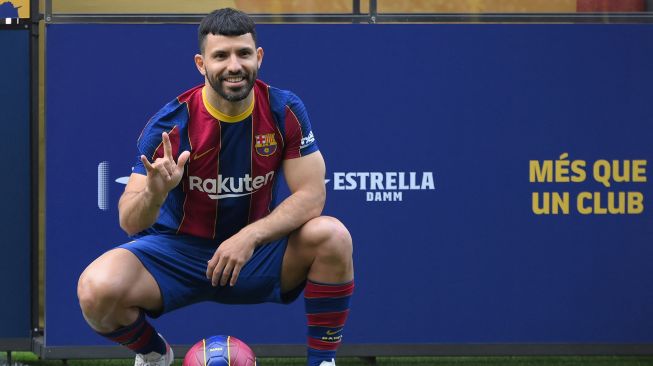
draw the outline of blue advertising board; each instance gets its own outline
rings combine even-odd
[[[327,162],[327,214],[342,219],[353,235],[357,287],[344,339],[344,345],[460,344],[653,344],[653,266],[653,221],[648,163],[653,157],[653,26],[643,25],[259,25],[259,44],[266,51],[259,77],[271,85],[296,92],[306,104],[318,144]],[[46,347],[110,345],[86,326],[76,300],[77,277],[94,258],[128,239],[118,226],[117,202],[137,155],[135,141],[145,123],[163,104],[203,81],[192,61],[197,48],[194,25],[49,25],[47,31],[47,198]],[[201,304],[173,312],[153,322],[172,344],[190,344],[210,334],[233,334],[251,344],[304,344],[306,331],[303,304],[299,301],[287,306],[269,304],[241,306]]]
[[[3,29],[0,33],[0,97],[0,124],[3,129],[3,142],[0,146],[0,152],[4,158],[3,169],[6,173],[5,178],[0,183],[0,188],[5,195],[4,201],[0,212],[0,222],[4,223],[2,238],[0,248],[0,290],[3,294],[3,299],[0,303],[0,349],[17,350],[29,349],[31,342],[31,241],[30,155],[30,65],[29,30]]]

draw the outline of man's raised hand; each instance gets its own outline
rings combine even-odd
[[[182,152],[179,156],[177,162],[175,162],[172,153],[172,149],[168,133],[162,132],[162,141],[164,149],[164,156],[156,159],[152,164],[143,154],[140,158],[147,172],[147,184],[146,189],[152,194],[163,199],[167,196],[168,192],[177,186],[181,180],[184,170],[184,166],[188,160],[190,155],[189,151]]]

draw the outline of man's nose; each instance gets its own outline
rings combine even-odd
[[[242,66],[238,57],[234,54],[229,57],[227,68],[227,71],[231,73],[237,73],[241,71],[242,67]]]

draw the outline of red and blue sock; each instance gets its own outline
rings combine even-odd
[[[136,321],[130,325],[118,329],[109,333],[99,333],[100,335],[124,346],[139,354],[147,354],[153,351],[162,354],[166,354],[166,346],[165,342],[146,319],[142,310]]]
[[[308,280],[304,292],[308,326],[308,352],[308,366],[319,366],[322,361],[330,361],[335,358],[337,349],[341,342],[344,326],[349,313],[350,301],[354,288],[354,281],[341,284],[326,284],[316,283]]]

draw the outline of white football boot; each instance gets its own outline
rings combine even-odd
[[[173,362],[174,358],[174,354],[172,349],[165,339],[161,336],[166,346],[166,353],[162,355],[156,352],[151,352],[145,355],[141,354],[136,354],[134,366],[170,366]]]
[[[335,359],[330,360],[332,361],[322,361],[320,365],[321,366],[336,366]]]

